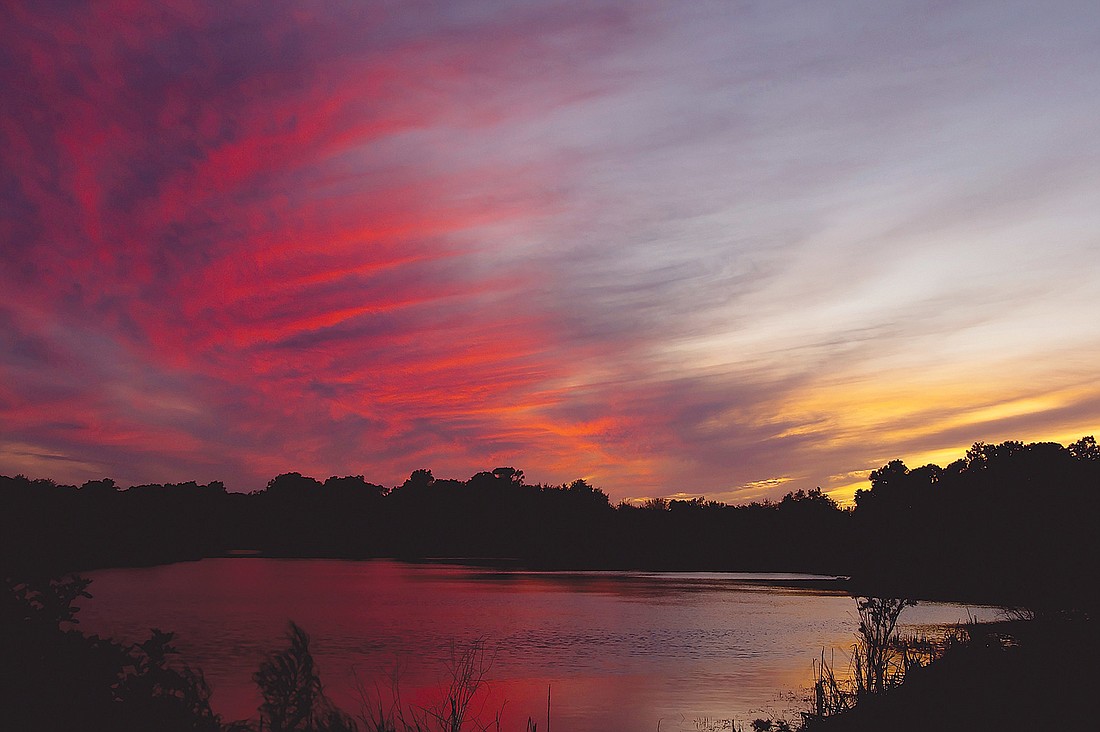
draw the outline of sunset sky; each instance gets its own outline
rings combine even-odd
[[[597,2],[590,0],[387,2],[17,2],[0,8],[0,470],[77,483],[110,475],[121,483],[223,480],[231,490],[257,490],[279,472],[346,475],[394,486],[419,467],[456,479],[505,464],[525,470],[529,482],[560,483],[584,476],[617,500],[680,494],[743,502],[819,485],[843,499],[889,459],[947,464],[977,440],[1069,441],[1100,431],[1100,3],[1059,1]]]

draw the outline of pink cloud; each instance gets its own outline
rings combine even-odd
[[[894,172],[862,167],[910,143],[868,134],[902,125],[913,101],[883,95],[861,109],[886,117],[847,119],[829,104],[814,121],[790,114],[822,95],[842,100],[870,93],[840,73],[834,87],[813,88],[811,69],[826,79],[870,46],[812,46],[813,59],[739,28],[752,20],[701,9],[672,19],[659,4],[542,3],[503,9],[465,2],[439,13],[384,12],[366,4],[277,4],[263,8],[207,3],[101,2],[54,9],[30,3],[6,7],[1,17],[0,230],[6,267],[0,273],[0,323],[11,322],[0,369],[0,414],[22,450],[70,461],[58,478],[76,480],[90,463],[128,482],[221,478],[238,490],[259,487],[277,470],[365,473],[379,482],[397,482],[415,467],[460,475],[507,462],[546,482],[589,476],[614,492],[716,491],[792,473],[801,480],[866,466],[861,428],[840,448],[784,416],[781,407],[814,381],[818,369],[848,369],[860,332],[918,334],[905,323],[844,324],[781,357],[772,352],[730,352],[725,369],[709,370],[661,355],[684,339],[746,329],[788,307],[786,300],[758,304],[770,284],[837,214],[833,197],[863,200],[842,184]],[[840,292],[837,280],[812,273],[815,287],[785,290],[786,298]],[[888,255],[856,248],[849,258],[869,271]],[[816,142],[854,129],[861,139],[840,146]],[[919,207],[901,218],[906,227],[937,217]],[[971,202],[956,182],[941,195]]]

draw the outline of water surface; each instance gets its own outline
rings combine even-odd
[[[551,695],[551,729],[575,732],[623,732],[696,728],[699,721],[734,719],[745,723],[761,715],[796,715],[812,673],[811,662],[825,647],[842,667],[856,627],[855,601],[844,593],[815,588],[812,576],[770,576],[784,581],[810,579],[802,587],[762,586],[759,575],[720,573],[673,574],[622,572],[542,573],[388,561],[298,560],[227,558],[154,567],[91,571],[93,599],[82,602],[81,629],[129,641],[141,640],[151,627],[174,631],[184,660],[203,670],[214,691],[214,709],[228,719],[255,716],[259,696],[250,678],[266,655],[282,647],[288,620],[294,620],[312,636],[312,648],[328,692],[346,711],[359,711],[356,677],[369,693],[386,693],[396,665],[402,696],[408,701],[428,703],[437,696],[451,652],[484,638],[491,683],[482,707],[487,713],[503,706],[504,730],[523,730],[529,715],[545,730],[548,687]],[[961,622],[972,612],[989,619],[994,612],[955,605],[922,603],[902,616],[910,628]]]

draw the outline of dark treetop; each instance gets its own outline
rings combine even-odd
[[[735,506],[709,501],[654,499],[642,506],[611,505],[603,492],[582,480],[560,486],[529,485],[512,467],[479,473],[464,481],[435,478],[429,470],[416,470],[402,485],[389,489],[367,482],[362,476],[332,477],[322,482],[294,472],[277,476],[263,490],[247,494],[229,493],[221,483],[144,485],[121,490],[110,478],[69,487],[44,480],[0,476],[0,507],[7,527],[0,535],[0,559],[5,576],[47,575],[96,567],[150,564],[221,555],[235,549],[252,549],[269,556],[508,559],[528,567],[554,569],[745,570],[798,571],[850,575],[858,591],[1033,605],[1096,606],[1097,527],[1100,523],[1100,449],[1089,436],[1066,447],[1052,443],[975,444],[963,458],[943,468],[931,464],[913,470],[896,460],[871,473],[869,489],[857,491],[854,509],[842,509],[819,490],[787,494],[781,501]]]

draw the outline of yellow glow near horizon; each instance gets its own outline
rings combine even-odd
[[[890,460],[899,459],[911,470],[930,464],[945,467],[955,461],[964,458],[967,451],[973,443],[925,451],[909,456],[899,456],[879,460],[875,468],[866,471],[868,476],[872,470],[887,464]],[[1054,433],[1045,433],[1022,440],[1028,443],[1037,443],[1052,442],[1066,446],[1085,436],[1094,434],[1097,430],[1093,427],[1083,427],[1076,430]],[[861,489],[870,489],[870,483],[868,477],[860,481],[845,483],[823,491],[843,507],[853,505],[855,492]],[[1017,436],[992,437],[982,441],[993,444],[1007,440],[1021,438]],[[852,474],[846,474],[842,477],[847,477]]]
[[[869,488],[869,484],[866,480],[862,482],[847,484],[823,492],[843,507],[847,507],[854,504],[854,495],[857,490]]]

